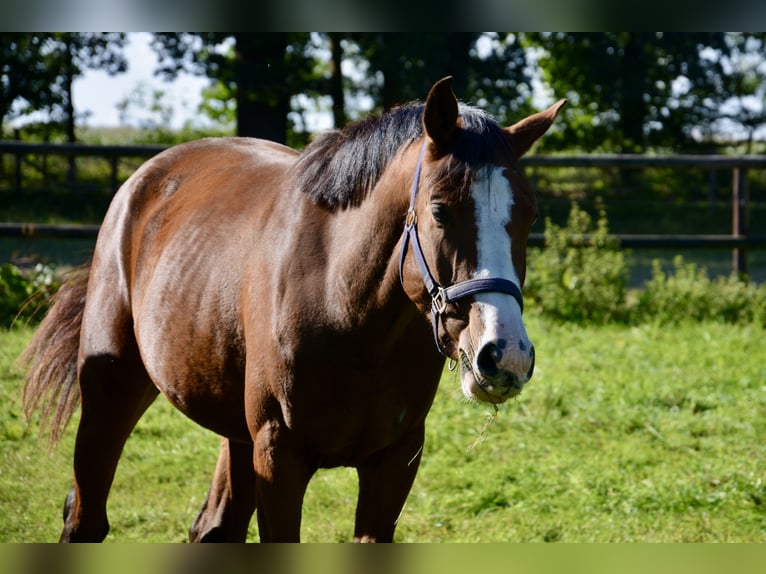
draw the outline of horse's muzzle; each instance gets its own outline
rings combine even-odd
[[[460,349],[461,376],[463,390],[467,397],[486,402],[501,403],[519,394],[534,372],[535,360],[534,346],[530,344],[528,348],[520,342],[511,349],[506,340],[500,339],[484,345],[473,359],[465,350]]]

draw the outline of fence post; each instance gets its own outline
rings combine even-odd
[[[113,195],[115,194],[118,188],[118,155],[114,155],[110,157],[111,177],[111,190]]]
[[[22,188],[22,156],[21,152],[15,152],[15,191],[20,192]],[[14,131],[14,137],[16,141],[21,141],[21,135],[20,131],[17,127]]]
[[[746,169],[737,167],[733,169],[732,182],[732,235],[735,237],[746,237],[748,232],[748,217],[747,215],[748,193],[746,182]],[[735,275],[742,276],[747,276],[748,272],[748,256],[747,247],[742,247],[733,249],[732,256],[732,270]]]

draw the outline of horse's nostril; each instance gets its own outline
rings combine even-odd
[[[494,343],[488,343],[482,348],[477,357],[477,367],[482,376],[491,377],[498,374],[498,363],[501,357],[501,353],[498,348]]]
[[[531,379],[532,376],[534,371],[535,365],[535,352],[534,345],[531,345],[530,351],[529,352],[531,360],[531,364],[529,369],[527,373],[527,380]]]

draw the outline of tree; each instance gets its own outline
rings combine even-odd
[[[626,152],[641,152],[651,145],[677,147],[690,143],[691,137],[688,127],[710,120],[710,108],[705,105],[712,95],[719,94],[723,71],[718,63],[702,59],[699,54],[703,48],[726,51],[725,34],[719,33],[561,33],[529,35],[530,40],[546,52],[540,60],[544,80],[558,95],[565,95],[573,101],[568,111],[572,127],[563,143],[593,149],[614,149]],[[678,85],[688,80],[686,93],[679,93]]]
[[[720,80],[721,88],[705,101],[710,117],[703,135],[710,138],[724,131],[729,134],[728,140],[735,143],[745,143],[745,153],[751,153],[756,131],[766,127],[766,51],[766,33],[731,33],[726,35],[727,50],[705,50],[704,59],[720,66],[725,74]]]
[[[121,124],[128,124],[132,122],[137,125],[144,131],[156,133],[160,139],[168,135],[173,115],[173,108],[165,99],[166,94],[163,90],[151,89],[147,83],[142,81],[137,84],[128,94],[116,103]]]
[[[45,36],[25,33],[0,33],[0,125],[8,119],[50,106],[47,96],[49,93],[48,86],[54,81],[55,75],[47,64],[45,53]]]
[[[2,74],[2,95],[0,99],[0,113],[4,120],[13,110],[13,105],[19,106],[16,115],[22,115],[35,111],[46,111],[52,120],[63,125],[67,141],[76,142],[75,126],[76,118],[72,94],[73,81],[88,68],[96,68],[114,74],[126,71],[127,65],[122,52],[125,40],[125,33],[61,33],[39,34],[13,33],[0,35],[0,47]]]
[[[160,59],[159,73],[171,79],[181,70],[210,77],[214,87],[212,92],[221,97],[228,95],[236,99],[236,122],[238,135],[260,137],[284,143],[287,139],[288,115],[294,84],[291,79],[302,64],[299,59],[290,58],[289,44],[292,35],[284,33],[236,33],[232,34],[216,33],[190,34],[168,33],[156,33],[152,44]]]
[[[507,125],[540,110],[540,104],[535,102],[536,95],[533,86],[533,71],[523,34],[502,34],[490,33],[479,36],[471,49],[471,73],[468,89],[476,104],[490,111],[502,124]],[[546,144],[544,139],[538,146]],[[555,132],[559,127],[553,127]]]
[[[465,93],[469,82],[470,48],[479,35],[474,33],[355,33],[347,36],[360,47],[364,58],[369,64],[368,76],[371,81],[367,86],[378,107],[386,109],[417,99],[423,99],[434,82],[448,75],[453,76],[455,93]]]
[[[369,65],[367,89],[380,109],[387,109],[410,100],[423,99],[434,82],[448,75],[454,78],[454,90],[459,98],[487,109],[502,123],[510,123],[512,119],[531,108],[531,78],[528,72],[525,51],[519,37],[514,35],[467,33],[371,33],[349,34],[349,39],[357,44]]]
[[[342,63],[344,55],[343,42],[343,34],[339,33],[327,33],[331,54],[330,65],[330,94],[333,104],[332,103],[333,120],[334,126],[341,127],[347,123],[347,116],[345,108],[345,98],[344,85],[342,71]]]
[[[474,33],[385,33],[197,34],[157,33],[153,43],[161,62],[159,73],[171,78],[181,70],[211,77],[211,85],[206,91],[204,109],[214,117],[225,118],[236,108],[237,134],[268,138],[296,145],[304,144],[309,135],[301,124],[303,101],[315,102],[314,107],[332,112],[334,125],[338,128],[359,115],[356,104],[361,98],[373,102],[372,108],[382,110],[416,99],[423,99],[434,82],[448,74],[455,78],[455,92],[468,101],[486,107],[502,121],[508,122],[531,108],[531,90],[524,49],[518,37],[513,35],[485,35]],[[482,51],[477,48],[479,38],[489,43],[491,49]],[[348,64],[351,74],[342,74],[343,64]]]
[[[58,81],[53,84],[53,90],[58,93],[64,113],[64,121],[67,141],[76,142],[75,128],[76,120],[72,92],[73,81],[87,68],[103,70],[112,75],[126,71],[127,63],[122,52],[125,41],[125,33],[51,33],[52,53],[51,64],[58,67],[60,75]]]

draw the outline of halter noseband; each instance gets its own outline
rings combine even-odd
[[[523,312],[523,299],[519,287],[509,280],[501,278],[487,278],[471,279],[454,284],[445,288],[439,285],[430,272],[420,245],[417,230],[417,216],[415,210],[415,203],[418,190],[422,163],[427,142],[424,140],[419,156],[412,188],[409,208],[406,216],[403,241],[399,263],[400,281],[403,285],[403,271],[404,261],[408,246],[411,242],[420,273],[427,290],[432,299],[432,317],[434,337],[437,347],[442,354],[448,356],[438,336],[438,324],[439,316],[443,314],[450,303],[482,292],[497,292],[511,295],[517,302]]]

